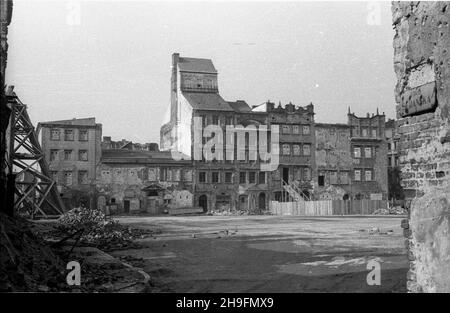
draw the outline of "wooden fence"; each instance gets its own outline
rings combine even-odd
[[[316,216],[348,215],[368,215],[373,214],[373,212],[379,209],[387,209],[387,200],[322,200],[318,201],[285,202],[270,201],[270,210],[272,214],[277,215]]]

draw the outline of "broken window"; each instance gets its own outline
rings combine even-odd
[[[239,183],[241,184],[245,184],[246,182],[246,172],[240,172],[239,177]]]
[[[80,185],[87,184],[89,183],[88,178],[88,172],[86,171],[79,171],[78,174],[78,182]]]
[[[293,155],[298,156],[300,155],[300,145],[296,144],[294,144],[293,147]]]
[[[335,171],[330,171],[330,184],[336,184],[338,183],[338,179],[337,172]]]
[[[215,125],[219,125],[219,116],[215,115],[213,115],[212,118],[212,124]]]
[[[199,172],[199,182],[202,183],[206,183],[206,172]]]
[[[52,149],[50,151],[50,161],[54,161],[57,160],[58,154],[58,150]]]
[[[260,172],[259,175],[259,184],[265,184],[266,182],[266,173],[264,172]]]
[[[377,136],[377,129],[372,129],[372,137],[376,138]]]
[[[232,177],[233,173],[231,172],[225,172],[225,183],[232,183]]]
[[[60,140],[60,130],[58,129],[51,129],[51,140]]]
[[[231,125],[235,124],[233,122],[233,117],[227,116],[226,119],[226,125]]]
[[[311,180],[311,169],[307,167],[305,169],[304,167],[303,178],[303,179],[307,181]]]
[[[319,175],[318,178],[318,185],[320,186],[324,186],[325,184],[325,176],[323,175]]]
[[[340,172],[339,175],[339,183],[342,184],[348,184],[348,172]]]
[[[249,172],[249,183],[252,184],[256,182],[256,173],[254,172]]]
[[[64,160],[72,160],[72,150],[64,150]]]
[[[219,183],[219,172],[212,172],[212,183]]]
[[[57,184],[58,182],[58,171],[51,171],[51,176],[54,182],[55,181]]]
[[[65,171],[64,174],[64,182],[66,186],[68,186],[72,185],[72,171]]]
[[[309,135],[310,133],[310,126],[308,125],[304,125],[303,128],[303,135]]]
[[[160,181],[166,181],[167,179],[167,168],[160,168]]]
[[[300,134],[300,126],[298,125],[294,125],[292,126],[293,132],[293,134]]]
[[[88,151],[86,150],[79,150],[79,160],[82,161],[88,161]]]
[[[355,170],[354,173],[354,180],[357,181],[361,181],[361,170]]]
[[[366,128],[362,128],[362,137],[367,137],[368,136],[368,132]]]
[[[365,173],[365,181],[372,181],[372,171],[370,170],[366,170]]]
[[[303,147],[303,155],[308,156],[310,156],[311,153],[310,148],[310,144],[304,144]]]
[[[361,156],[361,148],[359,147],[354,147],[354,158],[360,158]]]
[[[365,147],[364,151],[365,155],[365,158],[371,158],[372,156],[372,148],[370,147]]]
[[[290,155],[290,145],[288,144],[284,144],[283,143],[282,148],[283,155]]]
[[[73,141],[74,139],[74,131],[69,129],[66,129],[64,132],[65,141]]]
[[[282,133],[285,134],[290,134],[290,126],[288,125],[282,125]]]
[[[79,130],[79,141],[88,141],[88,131],[86,130]]]

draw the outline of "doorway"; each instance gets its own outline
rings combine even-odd
[[[289,168],[287,167],[283,167],[282,174],[282,178],[284,182],[289,183]]]
[[[266,208],[266,197],[265,192],[264,194],[263,192],[259,194],[258,199],[258,207],[260,212],[265,210]]]
[[[207,208],[207,196],[205,195],[201,195],[199,198],[199,205],[203,210],[204,213],[206,213],[208,209]]]
[[[130,201],[128,200],[124,200],[124,211],[125,213],[129,213],[130,211]]]

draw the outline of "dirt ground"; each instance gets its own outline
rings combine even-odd
[[[406,276],[408,265],[400,221],[402,217],[395,216],[383,217],[378,216],[362,217],[224,216],[202,216],[180,217],[166,216],[168,217],[120,217],[120,222],[131,227],[160,229],[161,233],[153,237],[139,240],[144,249],[116,251],[111,254],[117,257],[125,258],[141,267],[150,275],[153,286],[147,291],[178,292],[406,292]],[[373,259],[381,263],[381,286],[368,286],[366,278],[368,274],[367,263]]]

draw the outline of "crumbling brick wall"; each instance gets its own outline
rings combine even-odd
[[[394,68],[398,79],[396,89],[397,115],[399,119],[401,177],[406,196],[411,200],[409,219],[402,223],[404,230],[410,263],[410,270],[408,274],[408,290],[412,292],[450,292],[450,157],[450,130],[449,119],[450,95],[450,2],[394,2],[392,6],[393,22],[395,31],[394,44]]]

